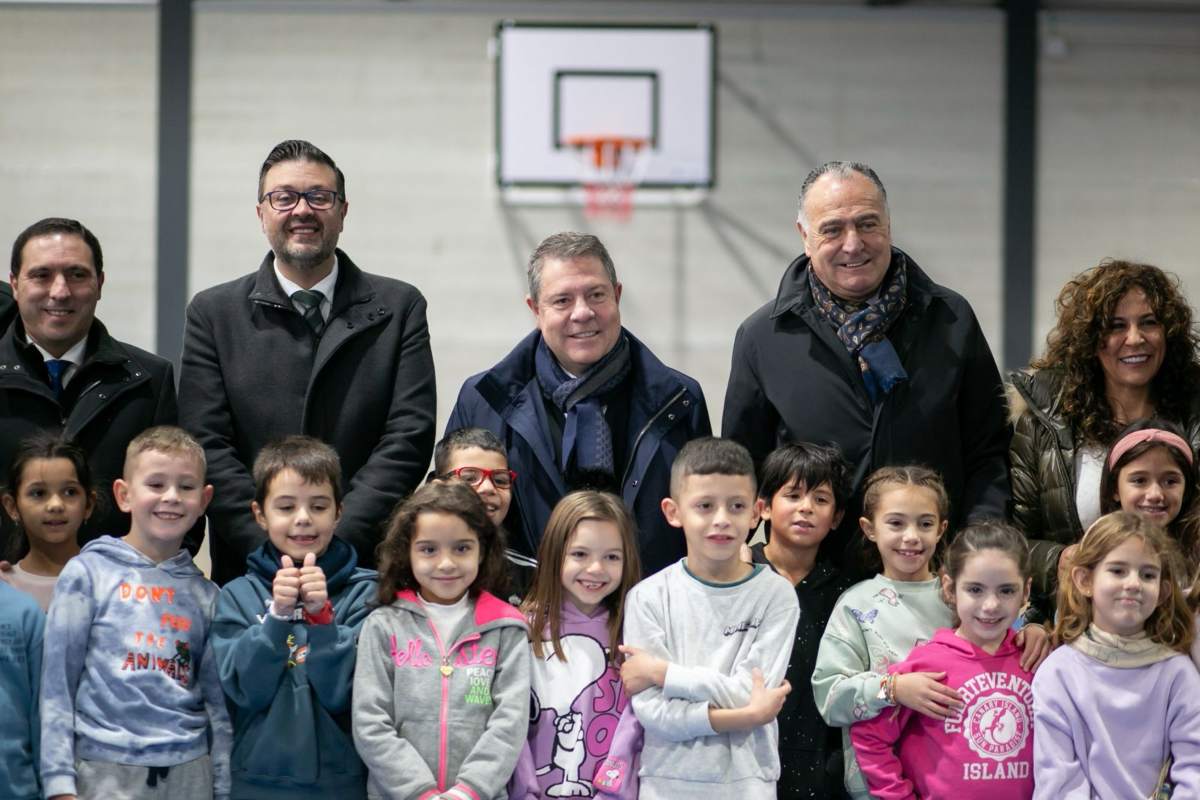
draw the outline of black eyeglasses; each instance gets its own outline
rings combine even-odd
[[[511,487],[517,476],[516,472],[510,469],[490,469],[468,466],[454,469],[439,477],[444,480],[452,478],[457,478],[476,488],[486,479],[490,479],[494,486],[499,489],[506,489]]]
[[[299,192],[291,190],[278,190],[265,193],[262,199],[267,200],[272,208],[277,211],[288,211],[297,206],[302,197],[310,208],[316,210],[327,210],[332,208],[340,196],[337,191],[318,189],[305,192]]]

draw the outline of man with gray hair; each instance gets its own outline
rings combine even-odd
[[[494,367],[465,381],[446,429],[448,433],[464,427],[483,427],[498,435],[507,449],[509,467],[518,474],[506,523],[513,549],[534,556],[550,513],[560,497],[577,488],[602,488],[621,495],[636,519],[644,575],[677,561],[685,553],[683,538],[667,524],[659,506],[668,493],[670,467],[676,453],[688,440],[711,433],[704,393],[695,380],[664,365],[648,348],[621,326],[619,303],[622,290],[611,258],[598,237],[568,231],[548,237],[535,250],[529,261],[527,303],[538,327]]]
[[[776,298],[752,314],[737,331],[723,415],[722,434],[746,445],[758,465],[774,447],[801,440],[838,446],[853,468],[854,498],[837,534],[826,539],[827,554],[838,557],[858,523],[862,483],[872,470],[889,465],[920,463],[940,471],[951,499],[951,531],[970,518],[1004,517],[1010,494],[1007,470],[1008,429],[1001,377],[970,304],[958,294],[933,282],[907,254],[892,245],[886,192],[876,172],[863,163],[833,161],[813,169],[802,184],[797,225],[806,251],[785,271]]]

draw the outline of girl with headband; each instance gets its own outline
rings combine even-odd
[[[1100,505],[1103,513],[1121,510],[1142,514],[1163,528],[1179,546],[1185,561],[1185,569],[1181,578],[1184,586],[1190,586],[1200,571],[1200,511],[1198,507],[1197,474],[1193,450],[1176,425],[1161,419],[1147,419],[1134,422],[1123,430],[1108,451],[1102,471]]]

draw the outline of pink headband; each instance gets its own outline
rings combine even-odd
[[[1149,428],[1135,431],[1128,434],[1115,443],[1109,452],[1108,461],[1108,467],[1111,471],[1117,462],[1124,454],[1137,445],[1146,442],[1158,442],[1176,449],[1182,453],[1189,465],[1193,463],[1193,454],[1191,446],[1181,437],[1174,433],[1160,429]]]

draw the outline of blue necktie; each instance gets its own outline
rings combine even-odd
[[[291,295],[291,299],[305,308],[302,314],[304,320],[316,335],[321,336],[325,323],[320,308],[325,296],[320,292],[315,290],[299,290]]]
[[[45,360],[45,366],[49,376],[49,385],[55,395],[56,399],[60,399],[63,392],[63,376],[72,362],[64,360],[55,359]]]

